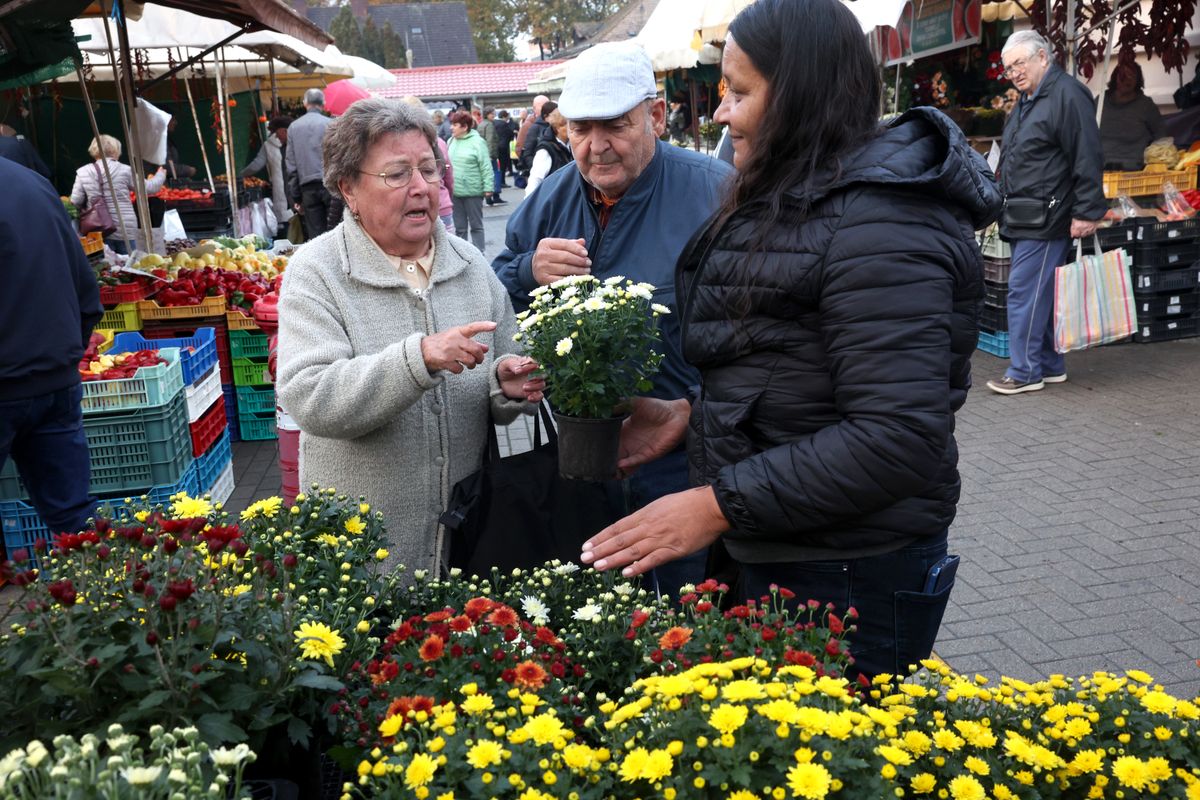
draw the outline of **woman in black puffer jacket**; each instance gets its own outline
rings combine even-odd
[[[996,218],[1002,204],[993,176],[950,119],[932,109],[914,109],[881,131],[877,122],[879,78],[857,21],[837,0],[757,0],[732,22],[722,64],[728,91],[714,118],[729,127],[739,175],[724,206],[693,239],[678,261],[684,352],[703,377],[693,402],[639,399],[622,435],[623,469],[632,469],[687,435],[695,489],[663,498],[595,536],[584,546],[583,561],[636,574],[718,540],[740,569],[739,597],[759,597],[774,583],[843,610],[856,607],[858,630],[849,640],[857,672],[865,677],[904,670],[931,651],[951,585],[925,592],[930,567],[947,555],[947,535],[960,492],[953,415],[966,399],[982,289],[981,257],[972,232]]]

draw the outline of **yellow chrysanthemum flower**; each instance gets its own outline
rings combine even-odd
[[[577,744],[570,744],[565,747],[562,752],[563,761],[566,766],[571,769],[580,771],[588,769],[594,761],[593,751],[587,745]]]
[[[1177,702],[1175,698],[1168,694],[1158,691],[1152,691],[1147,693],[1140,698],[1140,702],[1142,706],[1152,713],[1171,715],[1175,709]]]
[[[757,793],[742,789],[733,792],[728,795],[726,800],[761,800],[761,797]]]
[[[523,734],[528,738],[533,739],[536,744],[541,745],[549,744],[567,739],[568,732],[559,719],[551,713],[543,713],[529,719],[519,730]]]
[[[736,706],[727,703],[717,706],[711,713],[708,721],[711,726],[723,734],[730,734],[739,729],[744,725],[748,716],[748,709],[743,706]]]
[[[920,773],[911,778],[910,785],[914,794],[926,794],[930,793],[935,789],[937,784],[936,777],[929,773]]]
[[[303,622],[294,634],[301,651],[301,658],[314,660],[323,659],[330,667],[334,666],[333,657],[344,649],[345,643],[340,635],[323,623],[313,622]]]
[[[901,748],[888,745],[881,745],[875,751],[890,763],[903,766],[913,763],[911,754]]]
[[[477,716],[483,715],[491,711],[494,707],[494,702],[491,696],[477,693],[468,696],[461,705],[462,710],[468,715]]]
[[[386,717],[378,727],[378,731],[383,738],[388,738],[395,737],[402,727],[404,723],[404,719],[402,715],[397,714]]]
[[[729,701],[738,702],[760,699],[766,697],[764,687],[755,680],[737,680],[724,685],[720,692],[722,698]]]
[[[467,752],[466,759],[471,766],[477,769],[484,769],[490,766],[499,764],[503,755],[503,746],[498,742],[486,739],[477,741]]]
[[[1123,756],[1115,759],[1112,764],[1112,774],[1124,786],[1137,790],[1144,788],[1151,780],[1149,768],[1146,763],[1134,756]]]
[[[327,532],[316,535],[315,539],[325,545],[335,548],[339,546],[339,541],[337,537]]]
[[[349,533],[353,535],[357,535],[362,533],[366,530],[366,526],[359,515],[355,515],[347,519],[344,525],[344,529]]]
[[[209,516],[213,510],[212,504],[208,501],[201,498],[193,498],[184,493],[177,494],[171,506],[171,514],[178,519],[189,519]]]
[[[948,787],[952,800],[985,800],[987,793],[983,786],[975,777],[968,775],[960,775],[951,779]]]
[[[437,760],[425,753],[417,753],[405,770],[405,785],[410,789],[416,789],[423,786],[431,781],[436,773],[438,766]]]
[[[981,776],[988,776],[991,770],[990,766],[983,760],[975,756],[969,756],[964,759],[963,765],[966,769],[975,774]]]
[[[809,800],[823,800],[829,791],[831,783],[831,776],[827,769],[820,764],[806,763],[798,763],[788,768],[787,777],[788,785],[794,797],[800,797]]]

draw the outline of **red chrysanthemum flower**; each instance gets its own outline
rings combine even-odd
[[[477,597],[468,601],[464,608],[464,613],[473,620],[477,620],[496,606],[495,602],[487,598]]]
[[[505,627],[518,625],[519,617],[511,607],[504,605],[497,605],[488,616],[488,621],[495,625]]]
[[[419,655],[422,660],[427,661],[432,661],[441,657],[444,652],[444,640],[440,637],[435,635],[431,635],[422,643],[419,649]]]
[[[449,619],[453,616],[452,612],[447,610],[442,610],[427,614],[424,618],[425,622],[434,623],[442,622]]]
[[[524,661],[515,667],[515,682],[517,686],[530,690],[538,690],[542,688],[548,679],[546,671],[539,665],[532,661]]]
[[[668,629],[659,639],[659,645],[664,650],[675,650],[683,647],[690,639],[693,631],[689,628],[676,626]]]
[[[535,638],[537,642],[550,645],[554,645],[558,644],[559,640],[552,630],[544,626],[540,626],[536,629]]]
[[[471,619],[464,615],[460,615],[449,619],[448,626],[452,632],[461,633],[468,631],[472,627],[473,623]]]
[[[635,609],[632,613],[631,627],[635,629],[639,628],[647,622],[650,616],[649,613],[639,609]]]

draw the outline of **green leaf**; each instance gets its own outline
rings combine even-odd
[[[287,727],[287,733],[290,741],[295,744],[303,746],[307,745],[311,734],[311,728],[308,723],[297,717],[292,717],[289,721]]]
[[[140,710],[148,710],[163,704],[167,702],[171,697],[171,693],[166,690],[155,690],[145,695],[140,701],[136,707]]]
[[[339,691],[343,688],[343,684],[337,679],[331,676],[324,675],[316,672],[307,671],[300,674],[298,678],[294,681],[294,685],[334,692]]]
[[[211,743],[224,742],[235,743],[246,740],[246,734],[243,729],[232,723],[230,713],[226,712],[204,714],[196,720],[196,726],[206,741]]]

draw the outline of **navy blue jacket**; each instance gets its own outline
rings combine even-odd
[[[0,183],[6,190],[0,193],[0,273],[5,281],[0,296],[0,319],[5,327],[0,338],[0,401],[22,399],[47,394],[79,383],[77,367],[93,328],[103,314],[97,282],[60,199],[48,181],[36,173],[9,160],[0,158]]]
[[[36,150],[26,139],[7,136],[0,136],[0,156],[20,164],[40,174],[48,180],[53,180],[50,170]]]
[[[949,119],[932,109],[914,109],[842,162],[844,173],[828,172],[808,188],[794,187],[784,195],[795,217],[785,222],[770,222],[764,200],[750,201],[720,227],[714,222],[686,249],[679,262],[684,355],[702,373],[701,397],[694,403],[688,445],[694,483],[711,485],[732,529],[722,538],[732,557],[747,563],[851,558],[890,552],[921,538],[943,536],[953,518],[960,490],[953,416],[966,398],[983,286],[981,255],[973,233],[998,215],[1002,201],[990,170]],[[806,217],[792,200],[811,204]]]
[[[601,280],[616,274],[655,285],[655,301],[675,310],[674,263],[695,230],[717,209],[730,166],[710,157],[658,141],[652,161],[613,208],[606,228],[601,232],[596,212],[589,198],[589,186],[573,163],[551,174],[508,220],[505,250],[493,261],[493,268],[510,293],[517,312],[529,305],[529,292],[537,286],[532,270],[532,257],[541,238],[586,239],[592,274]],[[685,396],[689,387],[697,384],[699,376],[680,354],[678,313],[661,318],[665,357],[651,396],[674,399]]]

